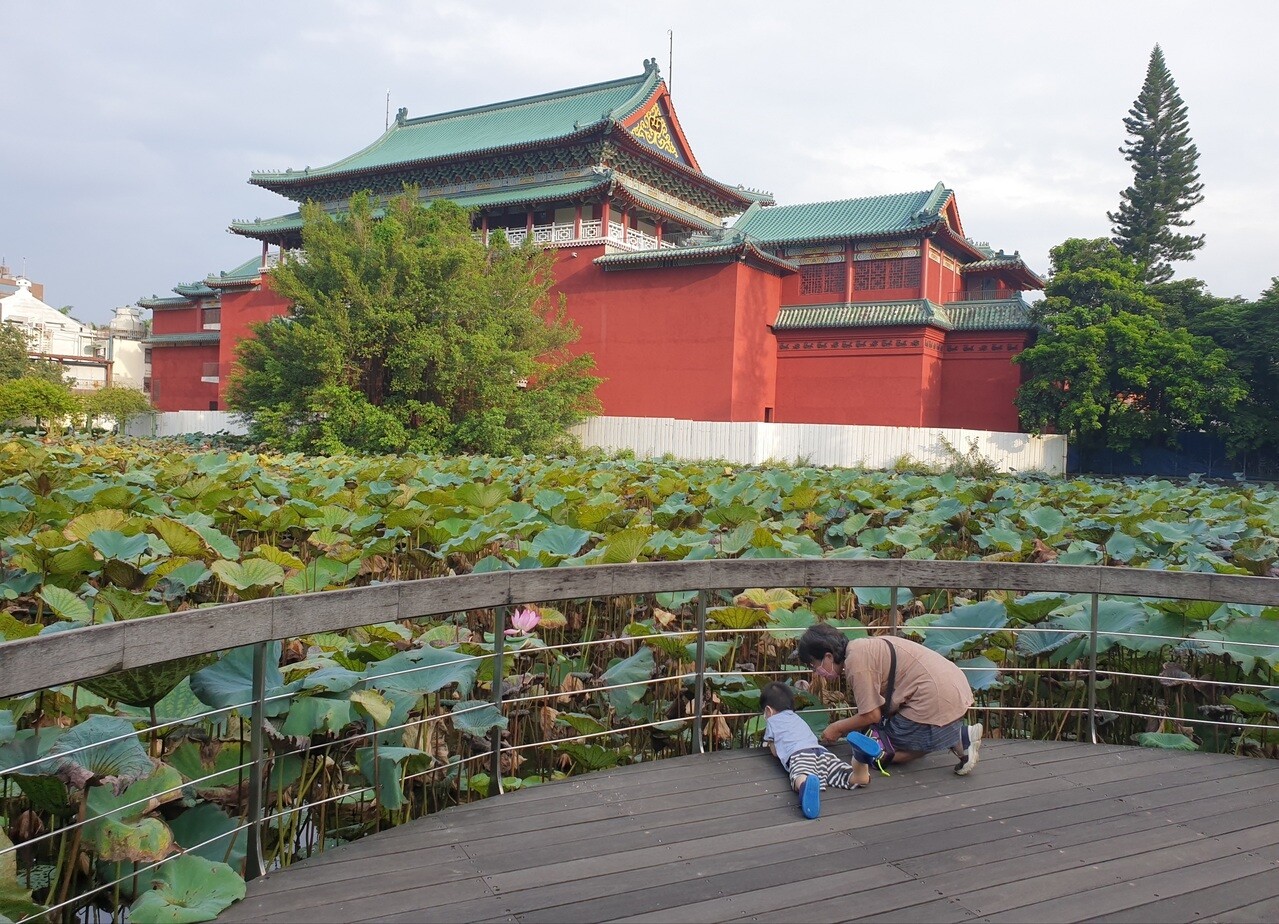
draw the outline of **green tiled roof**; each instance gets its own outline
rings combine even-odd
[[[190,307],[193,303],[191,299],[184,297],[159,297],[154,296],[147,298],[141,298],[136,301],[140,307],[152,309],[164,309],[171,308]]]
[[[635,112],[656,90],[661,80],[656,65],[646,64],[645,72],[632,77],[482,106],[411,119],[401,113],[391,127],[369,147],[327,166],[280,172],[254,172],[249,182],[269,186],[287,185],[331,176],[380,169],[434,159],[532,144],[573,135],[609,120],[620,121]]]
[[[209,274],[204,283],[215,288],[238,285],[251,284],[261,277],[261,256],[255,256],[230,271],[222,271],[217,274]]]
[[[770,245],[822,240],[873,237],[925,229],[937,223],[942,209],[953,194],[939,182],[932,190],[836,201],[752,209],[734,225],[734,229]]]
[[[153,335],[143,340],[143,344],[147,346],[166,346],[216,344],[220,339],[220,332],[216,331],[209,332],[193,332]]]
[[[1023,330],[1035,327],[1029,307],[1021,298],[957,302],[946,304],[943,309],[952,321],[956,330]]]
[[[193,298],[202,298],[214,296],[217,294],[214,290],[210,288],[201,281],[197,281],[189,284],[181,284],[174,287],[174,291],[181,295]]]
[[[657,214],[680,221],[707,231],[720,230],[720,225],[691,214],[676,206],[649,196],[630,187],[623,181],[618,185],[624,195],[632,200],[637,204]]]
[[[782,307],[774,326],[774,330],[868,327],[912,325],[929,325],[949,330],[954,326],[945,311],[931,301],[924,299],[907,301],[864,303],[840,303]]]
[[[674,265],[725,263],[742,260],[781,275],[798,271],[796,266],[761,249],[751,242],[738,238],[724,242],[710,242],[682,247],[672,247],[641,251],[612,253],[596,258],[593,262],[606,270],[649,268]]]
[[[774,330],[799,330],[808,329],[930,325],[945,330],[968,331],[995,330],[1026,330],[1034,327],[1029,307],[1022,299],[952,302],[941,307],[927,299],[895,302],[845,303],[782,307],[774,326]]]
[[[495,206],[518,205],[564,200],[606,187],[611,181],[610,175],[594,174],[588,177],[555,180],[524,185],[515,184],[499,189],[436,197],[449,199],[465,209],[474,210]],[[264,220],[234,221],[229,228],[232,232],[252,237],[261,237],[300,232],[304,223],[299,211]],[[374,218],[382,218],[385,210],[378,208],[372,212]],[[432,201],[424,196],[424,201]]]

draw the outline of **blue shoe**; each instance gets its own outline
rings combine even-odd
[[[809,774],[800,788],[800,804],[802,812],[805,818],[814,819],[820,816],[821,780],[816,774]]]
[[[883,754],[883,748],[877,740],[860,732],[850,732],[846,738],[852,749],[854,758],[859,762],[868,765],[874,764]]]

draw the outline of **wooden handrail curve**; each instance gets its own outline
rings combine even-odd
[[[673,591],[760,587],[895,587],[1047,591],[1185,599],[1279,606],[1279,579],[1260,577],[1093,566],[893,559],[835,559],[797,558],[655,562],[510,571],[433,578],[324,592],[266,598],[83,628],[0,644],[0,697],[9,697],[176,659],[313,633],[504,605]]]

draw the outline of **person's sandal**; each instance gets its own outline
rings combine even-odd
[[[963,758],[956,767],[954,771],[956,775],[965,776],[972,772],[978,762],[980,745],[983,733],[983,726],[980,722],[969,727],[969,745]]]
[[[800,807],[805,818],[814,819],[820,816],[820,804],[821,782],[820,777],[814,774],[809,774],[802,785],[800,791]]]

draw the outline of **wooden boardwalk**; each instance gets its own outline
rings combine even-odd
[[[1279,921],[1279,762],[1118,746],[987,740],[977,770],[967,778],[953,776],[950,755],[936,755],[856,792],[826,792],[820,819],[804,820],[778,763],[759,749],[680,758],[579,777],[455,808],[346,846],[249,884],[248,897],[219,917],[220,922],[479,921],[559,922],[864,921],[1266,921]]]

